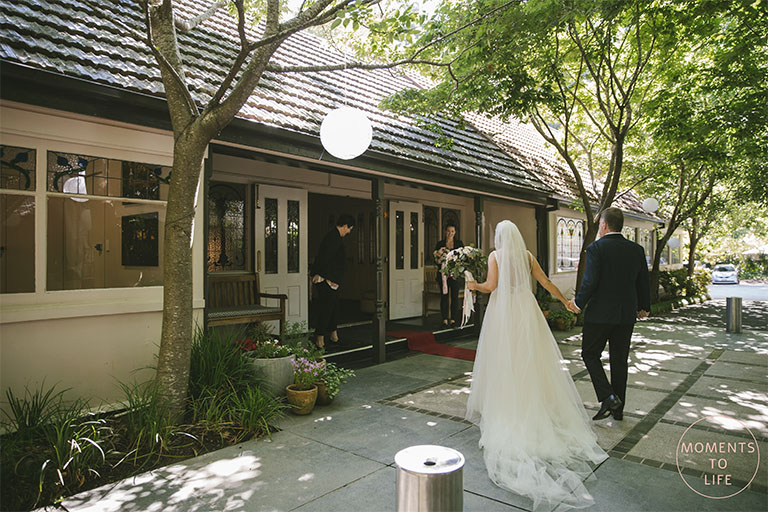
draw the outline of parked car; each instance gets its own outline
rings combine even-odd
[[[721,284],[726,283],[739,284],[738,272],[735,266],[731,264],[717,264],[712,271],[712,284]]]

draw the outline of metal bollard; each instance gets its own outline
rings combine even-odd
[[[742,333],[742,297],[727,297],[726,318],[726,331],[732,333]]]
[[[463,468],[465,461],[464,456],[459,452],[450,448],[434,445],[418,445],[401,450],[394,456],[397,469],[396,482],[397,504],[396,511],[401,512],[458,512],[463,510]]]

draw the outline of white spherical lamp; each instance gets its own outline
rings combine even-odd
[[[327,114],[321,125],[320,132],[321,142],[325,150],[335,157],[344,160],[349,160],[361,155],[368,149],[372,140],[372,126],[366,115],[360,110],[345,106],[333,110]]]
[[[63,192],[70,194],[80,194],[84,195],[87,194],[86,184],[85,177],[81,175],[76,175],[66,179],[63,185]],[[72,197],[71,199],[76,202],[86,202],[89,200],[86,198],[78,198]]]
[[[651,197],[644,200],[642,206],[643,210],[648,213],[652,213],[656,211],[659,207],[659,203],[657,199]]]
[[[680,245],[680,239],[676,237],[672,238],[670,238],[667,243],[667,244],[672,250],[677,249]]]

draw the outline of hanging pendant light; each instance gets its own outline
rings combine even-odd
[[[642,204],[643,210],[648,213],[653,213],[659,208],[659,203],[657,199],[651,197],[644,200]]]
[[[349,160],[361,155],[368,149],[372,140],[372,126],[365,113],[352,107],[345,106],[333,110],[328,113],[321,124],[320,133],[321,142],[325,150],[333,156],[342,160]]]

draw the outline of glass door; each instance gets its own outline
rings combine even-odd
[[[256,270],[259,274],[261,291],[265,293],[276,293],[288,295],[286,318],[288,322],[308,322],[308,281],[307,228],[307,194],[306,190],[264,185],[258,185],[258,201],[255,212],[255,230]],[[275,299],[265,299],[261,304],[268,305],[278,305],[279,301]]]
[[[422,205],[417,203],[408,203],[391,201],[389,214],[390,220],[390,242],[389,246],[390,272],[390,319],[396,319],[420,316],[422,312],[423,290],[424,285],[423,256],[424,249],[422,232],[423,228],[422,217]]]

